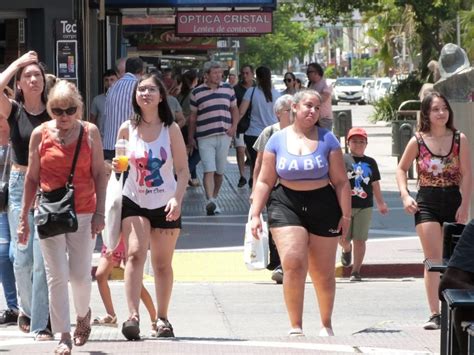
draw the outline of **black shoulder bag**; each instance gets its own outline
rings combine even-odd
[[[84,128],[81,123],[79,136],[74,155],[71,171],[65,187],[59,188],[48,192],[40,191],[38,194],[38,206],[35,212],[34,221],[37,228],[40,239],[44,239],[61,234],[76,232],[78,228],[78,223],[74,203],[74,193],[73,178],[82,140]]]
[[[255,87],[253,87],[253,89],[250,100],[249,106],[242,118],[240,120],[237,127],[237,134],[241,134],[246,132],[250,125],[251,114],[252,108],[252,101],[253,95],[255,91]]]

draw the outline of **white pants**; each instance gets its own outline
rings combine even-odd
[[[69,304],[68,281],[70,281],[73,295],[74,305],[77,316],[83,317],[87,314],[90,303],[92,278],[91,273],[92,255],[96,240],[92,238],[91,229],[91,222],[92,214],[78,214],[78,228],[77,232],[58,235],[40,241],[41,249],[43,254],[47,278],[49,297],[49,305],[52,329],[53,333],[63,333],[70,332],[71,328]]]

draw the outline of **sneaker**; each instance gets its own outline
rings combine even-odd
[[[342,251],[341,258],[341,263],[344,267],[348,267],[351,265],[352,261],[352,251],[346,252]]]
[[[278,266],[272,273],[271,279],[277,283],[278,284],[282,284],[283,282],[283,271],[281,266]]]
[[[163,318],[158,318],[156,323],[157,325],[156,337],[159,338],[164,338],[175,337],[172,326],[168,320]]]
[[[352,282],[358,282],[362,281],[362,279],[360,273],[356,272],[353,272],[350,276],[349,280]]]
[[[214,211],[214,214],[221,214],[222,212],[222,211],[217,203],[215,203],[216,207]]]
[[[441,315],[439,314],[432,314],[429,319],[423,326],[424,329],[427,330],[435,330],[440,329],[441,321]]]
[[[302,329],[300,328],[291,328],[288,334],[289,337],[303,337],[305,336]]]
[[[0,311],[0,325],[12,325],[17,323],[19,314],[18,311],[11,309],[5,309],[7,310]]]
[[[216,207],[217,207],[214,201],[210,199],[206,205],[206,212],[208,216],[214,215],[215,213]]]
[[[238,182],[237,186],[240,188],[245,186],[247,182],[246,178],[242,176],[241,176]]]

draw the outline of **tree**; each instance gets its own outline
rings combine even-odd
[[[315,13],[322,19],[319,21],[340,22],[348,21],[352,12],[357,9],[363,13],[367,12],[378,13],[389,11],[396,7],[405,11],[408,9],[413,15],[414,24],[416,31],[416,35],[419,39],[421,55],[420,68],[422,72],[422,77],[426,75],[428,70],[426,66],[431,59],[439,57],[440,50],[445,43],[454,42],[455,31],[453,31],[457,12],[463,10],[472,12],[472,0],[368,0],[297,0],[299,10],[306,14],[307,18],[313,18]],[[388,46],[381,55],[388,57],[390,55]],[[392,25],[400,24],[404,17],[399,17]],[[472,21],[467,25],[472,27]],[[466,38],[472,41],[472,36]]]
[[[255,38],[246,38],[245,51],[240,54],[240,62],[255,65],[253,66],[265,65],[274,70],[283,68],[290,59],[296,57],[301,58],[306,54],[312,52],[316,41],[325,36],[325,31],[305,27],[304,23],[291,21],[293,17],[296,13],[294,4],[280,4],[278,9],[274,14],[274,33]]]

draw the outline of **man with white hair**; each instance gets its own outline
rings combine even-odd
[[[204,187],[207,200],[206,209],[207,215],[213,215],[220,212],[216,202],[222,182],[231,140],[235,133],[239,119],[239,114],[234,89],[227,83],[222,82],[222,68],[219,62],[206,62],[203,69],[205,82],[192,90],[190,101],[191,114],[189,119],[188,140],[188,149],[191,151],[198,148],[203,165],[204,173]],[[195,138],[198,140],[197,146]]]

